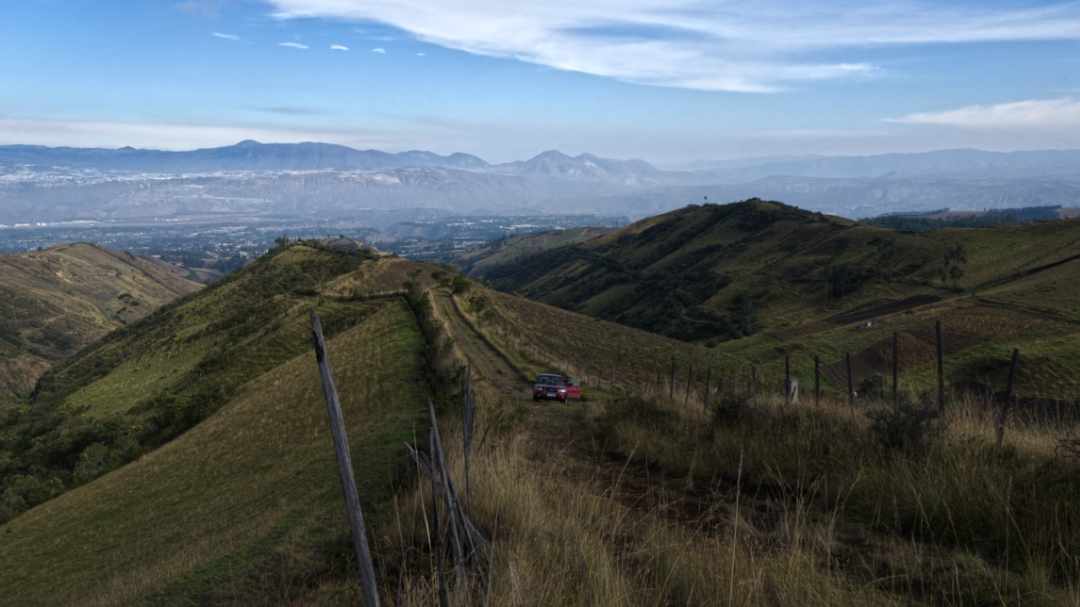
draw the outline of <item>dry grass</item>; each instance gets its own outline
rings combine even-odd
[[[493,550],[489,581],[471,585],[472,604],[511,605],[759,605],[788,604],[815,605],[880,605],[896,601],[872,588],[857,588],[843,577],[821,570],[822,546],[828,545],[828,532],[803,521],[798,513],[792,512],[785,547],[780,551],[762,541],[760,532],[735,508],[723,508],[724,525],[716,526],[712,513],[696,522],[671,520],[663,506],[643,508],[624,502],[620,480],[590,476],[570,454],[546,452],[527,432],[512,432],[478,453],[471,463],[473,495],[470,505],[475,519],[491,534]],[[407,554],[428,546],[426,506],[431,498],[424,487],[396,502],[399,529],[380,546],[382,554]],[[437,600],[429,558],[399,570],[405,577],[387,582],[386,599],[405,605],[432,605]],[[448,432],[449,444],[458,444],[460,439]]]

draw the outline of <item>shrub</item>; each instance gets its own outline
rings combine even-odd
[[[881,408],[868,411],[867,415],[871,421],[871,429],[879,444],[887,450],[900,450],[912,453],[924,453],[940,434],[942,428],[937,417],[932,411],[920,408],[907,401],[901,401],[896,407]]]
[[[451,289],[454,294],[460,294],[466,292],[470,286],[469,281],[464,276],[456,275],[451,282]]]

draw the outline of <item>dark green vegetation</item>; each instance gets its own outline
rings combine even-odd
[[[265,373],[255,373],[218,412],[167,445],[106,476],[37,507],[0,528],[5,548],[0,553],[0,595],[23,605],[96,605],[287,604],[306,596],[306,602],[355,603],[347,528],[343,523],[340,488],[318,377],[310,353],[305,350]],[[335,370],[361,493],[372,526],[386,525],[385,501],[393,493],[395,480],[406,472],[403,444],[422,421],[426,390],[419,367],[423,343],[412,315],[400,301],[391,301],[330,340],[328,354]],[[371,361],[366,365],[347,364],[352,360]]]
[[[976,229],[944,229],[912,234],[808,212],[778,203],[752,200],[736,204],[693,206],[642,221],[604,236],[499,263],[482,264],[483,252],[472,254],[473,274],[496,287],[587,314],[715,348],[715,365],[725,365],[730,372],[749,377],[751,365],[762,365],[761,379],[778,383],[785,351],[794,357],[795,372],[805,387],[811,384],[812,355],[822,358],[825,390],[846,391],[842,356],[853,354],[856,385],[889,371],[891,334],[900,333],[904,388],[919,392],[933,385],[934,320],[944,321],[948,384],[958,390],[1003,390],[1010,348],[1021,348],[1024,371],[1019,375],[1018,394],[1027,399],[1080,399],[1080,383],[1072,373],[1080,364],[1080,311],[1075,286],[1080,278],[1080,222],[1059,221]]]
[[[920,232],[948,228],[980,228],[1043,221],[1052,221],[1062,218],[1065,212],[1060,206],[1043,206],[1008,209],[997,209],[978,212],[952,212],[947,209],[922,213],[902,213],[885,215],[866,221],[870,224],[903,231]]]
[[[7,523],[0,528],[0,597],[17,598],[18,605],[101,604],[286,603],[301,596],[340,603],[354,600],[347,529],[341,526],[340,490],[317,373],[310,354],[310,310],[321,314],[342,401],[365,507],[376,523],[400,479],[408,475],[403,445],[424,422],[424,405],[430,392],[426,341],[415,316],[402,297],[362,294],[358,286],[347,296],[333,294],[331,287],[363,266],[383,267],[367,250],[331,251],[314,242],[283,245],[228,280],[175,303],[116,332],[46,374],[31,403],[6,413],[0,435],[0,508]]]
[[[235,397],[244,384],[300,354],[309,346],[307,316],[312,307],[319,310],[329,336],[355,325],[379,309],[379,303],[318,298],[317,287],[356,268],[366,257],[361,254],[338,254],[300,245],[278,251],[228,280],[182,300],[117,331],[48,372],[39,382],[31,404],[5,410],[0,423],[0,521],[72,487],[85,483],[168,442],[199,423]]]
[[[197,290],[199,285],[183,278],[183,272],[173,266],[150,259],[110,251],[88,244],[73,244],[25,254],[0,256],[0,411],[15,400],[28,397],[38,377],[55,362],[70,356],[110,331],[136,321],[176,298]]]

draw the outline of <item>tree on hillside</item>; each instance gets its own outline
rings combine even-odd
[[[948,283],[950,280],[955,288],[958,280],[964,276],[967,260],[966,251],[961,243],[957,243],[946,247],[943,257],[943,264],[940,271],[942,283]]]

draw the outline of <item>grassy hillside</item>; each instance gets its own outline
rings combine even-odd
[[[70,488],[85,483],[177,437],[231,401],[245,383],[309,349],[308,314],[314,307],[324,318],[328,336],[349,328],[378,311],[384,302],[320,297],[320,287],[360,266],[371,255],[334,253],[305,245],[295,245],[265,257],[233,277],[179,301],[113,333],[52,369],[40,380],[33,401],[0,417],[0,474],[5,486],[0,489],[0,520]]]
[[[1077,472],[1080,461],[1059,449],[1059,439],[1076,435],[1076,421],[1010,417],[1002,448],[995,448],[994,418],[986,402],[954,399],[944,417],[926,417],[907,405],[894,409],[876,398],[862,398],[854,408],[828,395],[817,405],[805,392],[799,405],[785,405],[777,376],[763,377],[754,392],[729,357],[698,345],[677,341],[475,286],[436,297],[438,314],[480,382],[481,431],[488,438],[471,463],[473,504],[479,524],[494,537],[495,562],[474,598],[495,604],[728,605],[1076,605],[1080,599]],[[582,379],[589,401],[574,405],[529,404],[523,374],[557,368]],[[406,554],[425,544],[421,505],[429,499],[422,488],[402,499],[406,532],[389,544]],[[433,604],[437,595],[425,569],[406,579],[403,605]],[[671,358],[678,362],[674,386],[668,373]],[[704,370],[711,368],[708,398]]]
[[[345,582],[353,577],[349,561],[348,528],[343,522],[340,488],[317,370],[310,352],[302,352],[263,372],[252,372],[218,412],[167,445],[95,481],[37,507],[0,528],[4,541],[0,562],[0,603],[26,605],[97,605],[284,604],[303,598],[306,605],[322,600],[344,605],[357,599]],[[386,503],[404,463],[404,443],[423,420],[426,389],[420,367],[423,341],[411,313],[401,302],[390,302],[329,341],[328,354],[335,370],[362,498],[372,524],[383,524]]]
[[[201,286],[184,278],[182,272],[165,263],[106,250],[89,244],[72,244],[30,253],[0,256],[0,402],[28,397],[38,377],[52,364],[67,357],[111,331],[140,319],[173,299],[193,292]]]
[[[306,312],[318,308],[331,335],[329,353],[343,400],[383,604],[427,606],[439,603],[438,578],[450,579],[453,605],[916,605],[1080,605],[1080,512],[1075,501],[1080,460],[1057,447],[1077,427],[1062,420],[1010,417],[1000,449],[985,402],[955,400],[942,418],[864,398],[853,408],[827,394],[822,403],[783,404],[769,361],[777,354],[762,332],[715,347],[665,337],[482,287],[438,267],[389,257],[349,256],[302,244],[276,251],[229,279],[114,334],[50,373],[32,406],[20,412],[0,462],[38,457],[0,492],[3,500],[46,495],[54,481],[34,475],[43,468],[77,487],[0,524],[0,604],[356,605],[355,575],[316,370],[306,337]],[[469,480],[464,480],[462,421],[454,406],[443,406],[440,423],[454,478],[474,523],[488,541],[479,562],[459,579],[448,550],[435,547],[430,483],[406,464],[403,442],[425,437],[424,401],[430,396],[456,406],[457,364],[467,364],[479,402]],[[528,376],[552,368],[581,378],[588,401],[564,405],[531,402]],[[1054,300],[1053,268],[1015,262],[1009,269]],[[743,344],[761,358],[757,388],[745,381],[745,352],[721,352],[727,344]],[[114,459],[136,437],[133,461]],[[27,434],[25,430],[59,427],[64,431]]]
[[[572,310],[713,347],[716,363],[748,377],[756,364],[764,381],[779,381],[784,352],[795,355],[796,375],[808,386],[813,355],[824,361],[826,389],[847,390],[842,357],[852,352],[857,385],[890,372],[892,332],[900,332],[905,387],[918,393],[932,385],[935,320],[944,321],[948,383],[957,389],[1003,390],[1009,351],[1021,347],[1025,371],[1019,378],[1018,393],[1030,399],[1080,399],[1080,383],[1070,372],[1080,361],[1075,338],[1079,319],[1074,286],[1080,274],[1080,222],[1064,221],[978,229],[946,229],[920,233],[906,233],[806,212],[777,203],[754,200],[736,204],[687,207],[581,243],[550,249],[504,263],[475,264],[472,271],[495,286]]]

